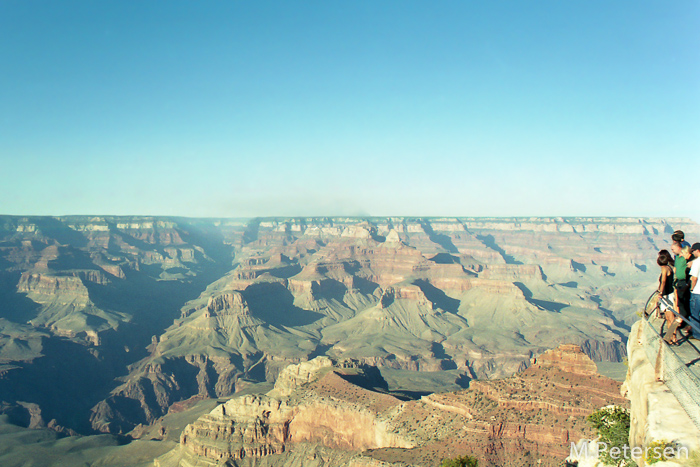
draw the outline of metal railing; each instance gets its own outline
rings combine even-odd
[[[700,337],[700,323],[696,324],[695,320],[684,317],[675,310],[675,305],[664,297],[660,295],[658,291],[654,291],[649,298],[645,306],[644,317],[648,323],[648,318],[654,310],[655,311],[661,303],[668,308],[664,311],[671,311],[677,319],[681,319],[686,325],[690,326],[696,336]],[[659,332],[662,333],[666,322],[665,319]]]
[[[679,318],[689,326],[696,337],[700,337],[700,327],[694,322],[677,313],[672,303],[660,296],[657,291],[649,297],[643,313],[644,327],[642,331],[642,338],[645,352],[650,363],[659,370],[660,379],[666,384],[696,427],[700,430],[700,342],[688,338],[678,339],[680,346],[673,346],[664,341],[665,327],[667,323],[665,317],[661,317],[661,324],[652,322],[660,303],[665,305],[668,311],[674,313],[674,320]]]

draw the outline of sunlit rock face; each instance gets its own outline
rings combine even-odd
[[[324,466],[369,465],[433,466],[437,459],[453,456],[455,452],[469,453],[479,458],[481,465],[517,466],[528,465],[559,466],[567,455],[570,441],[591,435],[584,418],[595,409],[605,405],[626,403],[620,392],[620,384],[595,373],[595,364],[575,345],[562,345],[535,358],[533,365],[520,374],[499,380],[473,382],[467,390],[428,395],[416,400],[401,400],[386,392],[386,385],[376,368],[354,361],[336,361],[323,357],[285,368],[281,373],[273,390],[263,395],[237,397],[227,401],[185,428],[180,439],[180,446],[156,461],[162,467],[213,465],[234,461],[237,465],[279,465],[302,466],[321,451]]]
[[[363,450],[381,447],[413,447],[410,443],[387,431],[384,422],[377,417],[377,406],[361,407],[365,395],[373,398],[375,404],[383,403],[388,407],[395,407],[401,402],[389,395],[373,393],[346,381],[343,376],[362,379],[368,383],[375,382],[382,383],[381,377],[377,378],[367,366],[356,362],[343,362],[339,365],[324,357],[319,357],[309,362],[289,366],[282,373],[273,390],[266,395],[235,398],[221,405],[186,428],[180,438],[186,457],[198,457],[213,461],[239,460],[283,453],[290,449],[290,444],[305,443],[316,443],[327,447],[346,450]]]
[[[666,378],[675,378],[677,375],[666,375],[667,369],[664,362],[664,352],[670,352],[663,343],[659,349],[659,341],[651,343],[649,338],[654,332],[644,328],[649,325],[641,320],[632,326],[628,343],[629,365],[627,376],[623,386],[623,393],[630,399],[631,409],[630,446],[640,448],[643,452],[659,443],[676,442],[678,446],[686,448],[688,453],[697,453],[700,449],[700,431],[679,401],[679,394],[674,394],[665,382]],[[690,462],[682,456],[678,459],[665,460],[664,465],[673,466],[686,465]],[[692,385],[689,385],[686,393],[681,396],[685,402],[691,402],[695,396]],[[649,357],[649,348],[656,350],[656,360],[650,362]]]
[[[451,372],[461,382],[505,377],[530,366],[532,357],[564,343],[578,345],[593,360],[620,361],[625,355],[625,336],[637,310],[654,287],[658,272],[655,263],[657,249],[667,248],[671,231],[682,228],[691,239],[700,234],[698,225],[684,219],[588,218],[317,218],[232,220],[143,217],[0,217],[0,344],[0,398],[14,408],[20,402],[32,403],[57,424],[81,432],[128,433],[138,425],[147,426],[167,414],[173,405],[192,398],[227,397],[254,382],[274,382],[284,367],[324,356],[339,361],[347,359],[396,371]],[[50,398],[36,384],[49,374],[73,375],[59,379]]]

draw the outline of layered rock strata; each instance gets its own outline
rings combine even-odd
[[[424,396],[420,400],[403,401],[382,390],[382,380],[373,374],[371,367],[354,362],[336,362],[320,357],[309,362],[287,367],[281,374],[274,389],[263,396],[244,396],[230,400],[187,427],[182,434],[180,448],[156,461],[159,466],[221,465],[227,463],[238,465],[306,465],[298,461],[299,452],[308,452],[311,446],[326,451],[325,461],[314,464],[323,466],[362,465],[433,466],[443,458],[466,453],[479,457],[480,465],[559,465],[570,449],[570,442],[590,433],[584,418],[594,410],[608,404],[624,404],[619,383],[590,372],[595,366],[577,346],[567,345],[539,356],[530,368],[514,377],[487,382],[473,382],[468,390]]]
[[[95,430],[122,433],[156,422],[175,404],[194,398],[227,397],[254,382],[274,381],[283,367],[322,355],[406,371],[455,371],[462,381],[505,377],[528,366],[531,357],[564,342],[578,344],[594,360],[618,361],[625,357],[625,337],[631,316],[657,279],[656,250],[667,246],[670,231],[680,228],[691,238],[700,231],[695,223],[681,219],[595,218],[388,218],[206,219],[118,216],[24,217],[0,215],[0,342],[6,343],[0,354],[0,401],[34,403],[63,426],[85,433]],[[43,375],[65,366],[66,355],[86,369],[79,378],[60,380],[55,397],[42,396],[36,388]]]

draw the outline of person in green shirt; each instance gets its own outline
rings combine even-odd
[[[672,246],[672,252],[676,255],[674,263],[674,286],[676,298],[675,304],[676,312],[681,315],[684,319],[676,318],[668,330],[663,339],[670,344],[677,344],[676,329],[686,329],[689,338],[692,334],[692,328],[688,326],[685,320],[689,317],[690,303],[690,286],[687,273],[687,265],[688,261],[691,257],[690,249],[688,246],[682,247],[679,242],[674,242]]]

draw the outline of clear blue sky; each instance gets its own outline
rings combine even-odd
[[[146,214],[198,216],[315,215],[571,215],[688,216],[700,221],[700,2],[694,1],[417,1],[58,1],[0,0],[0,214]],[[675,174],[687,187],[673,186]]]

